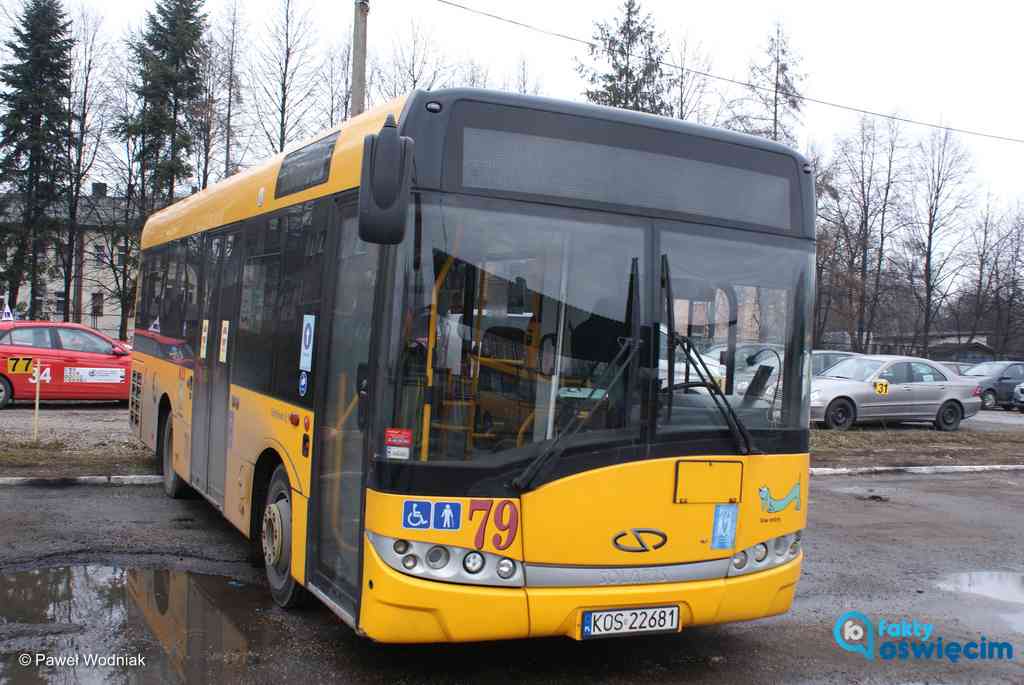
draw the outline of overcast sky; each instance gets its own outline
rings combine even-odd
[[[1024,91],[1020,72],[1024,3],[987,0],[969,2],[877,0],[843,3],[800,0],[748,0],[728,2],[683,2],[679,0],[644,0],[641,7],[654,15],[661,30],[674,40],[686,35],[710,53],[713,73],[745,80],[748,61],[760,55],[776,20],[781,22],[790,36],[792,47],[803,57],[805,95],[883,112],[1024,139]],[[428,27],[433,38],[452,59],[474,59],[488,67],[491,81],[498,87],[522,54],[526,56],[546,95],[579,100],[583,86],[575,72],[573,58],[585,55],[583,46],[485,18],[430,0],[370,0],[369,41],[371,53],[388,54],[394,41],[407,33],[411,18]],[[570,35],[589,39],[595,21],[614,17],[622,0],[559,1],[555,0],[458,0],[461,4]],[[973,157],[979,185],[989,188],[1006,202],[1024,201],[1024,185],[1019,162],[1024,156],[1024,144],[962,136]],[[836,136],[853,130],[857,115],[809,103],[803,116],[802,141],[827,149]],[[320,40],[326,44],[351,34],[352,0],[295,0],[311,7]],[[151,3],[144,0],[82,0],[105,15],[105,23],[114,34],[139,24]],[[253,33],[266,21],[266,13],[278,0],[244,0],[244,12]],[[207,0],[207,13],[219,14],[224,0]],[[911,136],[923,135],[928,129],[907,124],[903,129]]]

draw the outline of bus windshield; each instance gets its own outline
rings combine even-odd
[[[693,431],[709,431],[720,438],[722,451],[735,449],[728,425],[705,388],[678,387],[697,374],[681,350],[674,357],[674,388],[668,388],[667,329],[665,305],[652,247],[671,260],[676,333],[688,337],[742,421],[752,432],[806,430],[807,417],[803,415],[805,337],[795,311],[805,306],[811,250],[805,241],[773,236],[797,247],[775,247],[749,238],[730,240],[720,234],[747,232],[523,202],[443,194],[418,194],[409,235],[399,252],[387,369],[382,433],[409,432],[412,450],[397,457],[430,462],[461,461],[504,463],[531,458],[572,425],[572,445],[639,445]],[[660,344],[630,356],[627,346],[658,335]],[[753,387],[746,370],[763,363],[770,373]],[[638,264],[637,278],[630,278],[633,260]]]

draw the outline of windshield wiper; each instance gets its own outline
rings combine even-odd
[[[633,258],[629,283],[629,299],[627,307],[627,315],[633,335],[619,339],[621,347],[599,378],[585,399],[585,406],[577,407],[572,420],[558,435],[545,450],[535,457],[523,471],[511,481],[512,486],[520,490],[525,490],[544,467],[561,454],[563,450],[560,446],[565,439],[573,437],[588,423],[602,403],[611,398],[612,391],[621,379],[627,369],[631,369],[634,377],[633,361],[641,347],[642,341],[639,328],[639,275],[637,258]],[[628,387],[623,398],[623,403],[628,409],[629,403],[629,392]],[[607,378],[614,368],[614,375],[602,389],[602,381]]]
[[[668,396],[666,421],[670,421],[675,390],[702,387],[706,389],[719,412],[725,421],[740,453],[745,455],[762,453],[754,444],[751,434],[735,412],[718,383],[711,380],[711,374],[702,356],[696,352],[690,337],[676,333],[674,325],[674,303],[668,254],[663,254],[661,263],[662,271],[662,286],[665,296],[668,331],[668,352],[669,362],[667,392]],[[675,381],[675,350],[677,345],[681,347],[686,355],[686,373],[685,382],[677,385]],[[692,361],[700,381],[690,381],[688,372]]]
[[[609,367],[602,375],[602,379],[611,368],[615,368],[615,375],[604,388],[598,387],[591,388],[590,394],[584,400],[587,404],[576,409],[573,419],[575,425],[571,422],[542,453],[535,457],[523,472],[512,481],[512,486],[524,491],[535,477],[545,465],[557,457],[563,451],[560,446],[563,441],[576,435],[589,421],[595,414],[600,405],[611,398],[612,391],[621,379],[641,346],[641,338],[621,338],[622,347]]]

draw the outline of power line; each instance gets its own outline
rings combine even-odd
[[[1015,143],[1024,144],[1024,138],[1002,135],[938,124],[880,112],[812,97],[789,91],[778,89],[780,94],[821,105],[875,117],[883,118],[904,123],[944,130],[967,135]],[[573,42],[595,49],[603,49],[594,42],[536,26],[464,5],[450,0],[437,0],[439,3],[535,32]],[[749,82],[722,76],[659,60],[661,65],[707,78],[772,93],[776,90],[766,86],[760,86]]]

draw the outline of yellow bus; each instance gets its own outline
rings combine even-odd
[[[454,89],[413,94],[360,115],[309,142],[153,214],[143,232],[130,417],[134,432],[158,454],[169,496],[198,492],[250,540],[277,603],[289,608],[315,596],[360,634],[381,642],[451,642],[561,635],[576,639],[662,632],[781,614],[791,606],[802,562],[801,533],[807,517],[809,342],[815,244],[813,174],[805,158],[769,141],[665,118],[583,104],[480,90]]]

